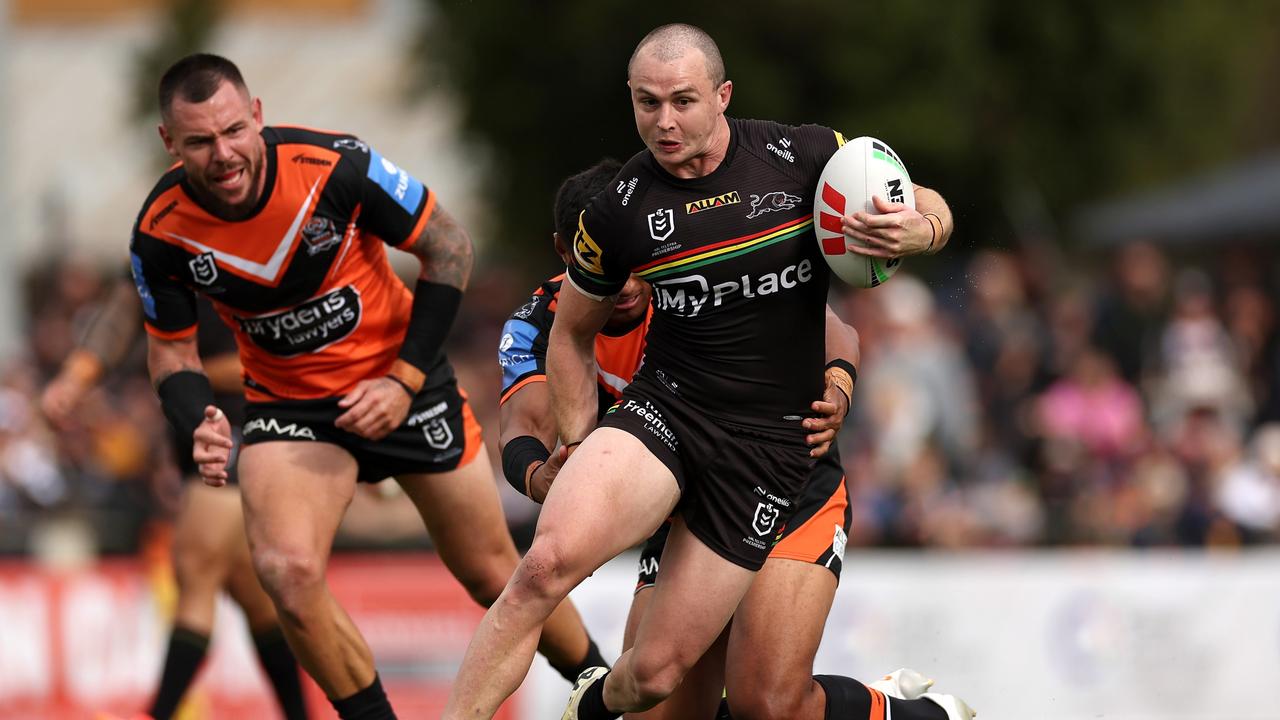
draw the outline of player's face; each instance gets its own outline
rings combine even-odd
[[[184,164],[190,183],[216,213],[233,218],[243,216],[255,206],[262,193],[265,161],[265,144],[260,134],[263,126],[260,101],[250,98],[243,88],[225,80],[215,94],[203,102],[192,104],[175,97],[166,122],[159,129],[169,154]]]
[[[617,297],[612,314],[606,323],[606,327],[620,327],[632,324],[637,321],[647,312],[651,299],[652,289],[648,282],[633,274],[629,278]]]
[[[632,65],[629,84],[637,129],[644,142],[664,169],[679,177],[697,177],[715,168],[703,168],[701,159],[714,159],[717,165],[728,145],[727,129],[722,118],[732,92],[732,82],[726,81],[716,88],[708,74],[703,52],[689,47],[680,58],[669,61],[660,60],[653,52],[642,52]]]

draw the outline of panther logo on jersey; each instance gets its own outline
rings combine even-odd
[[[787,193],[783,191],[775,191],[761,195],[751,195],[751,212],[747,215],[747,219],[753,219],[765,213],[792,209],[802,202],[802,198]]]
[[[207,286],[211,285],[216,281],[218,274],[213,252],[205,252],[195,258],[190,260],[188,264],[193,276],[193,279],[196,283]]]

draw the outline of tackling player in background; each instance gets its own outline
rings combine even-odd
[[[843,137],[827,128],[725,118],[732,90],[713,39],[690,25],[668,25],[653,31],[638,44],[628,69],[633,111],[646,148],[623,167],[618,191],[599,194],[582,215],[547,351],[549,388],[560,438],[572,453],[548,493],[532,547],[473,638],[446,711],[446,718],[489,718],[526,673],[540,621],[568,592],[604,562],[648,536],[676,508],[663,558],[662,572],[634,642],[611,671],[598,667],[579,678],[563,718],[594,720],[647,709],[668,698],[733,617],[767,557],[773,537],[792,517],[811,465],[802,422],[820,389],[829,270],[818,253],[810,211],[819,174]],[[595,339],[632,272],[653,282],[655,307],[643,363],[615,411],[596,424]],[[805,677],[785,718],[860,717],[968,720],[973,713],[953,696],[925,693],[923,703],[896,699],[845,676]],[[857,212],[842,218],[846,235],[868,243],[866,251],[898,257],[941,248],[949,232],[949,212],[937,192],[916,187],[917,210],[880,203],[881,216]],[[737,671],[744,655],[729,649],[726,687],[730,708],[738,718],[762,717],[773,708],[756,708],[737,700],[755,679]],[[792,149],[783,155],[767,149],[779,141]]]
[[[201,476],[213,486],[226,482],[232,444],[228,421],[214,401],[193,342],[195,293],[204,293],[237,336],[248,402],[239,465],[245,520],[254,567],[277,608],[291,647],[345,720],[394,718],[366,641],[326,586],[325,571],[334,535],[358,483],[394,477],[420,512],[442,560],[479,604],[492,603],[519,559],[504,520],[480,431],[442,349],[473,266],[471,238],[438,203],[434,192],[354,136],[292,127],[264,127],[260,101],[250,95],[237,67],[223,57],[201,54],[178,60],[160,81],[161,139],[178,164],[161,178],[140,212],[130,247],[149,338],[149,367],[168,418],[185,434],[193,434]],[[571,604],[563,603],[539,631],[539,648],[566,677],[601,659]],[[413,293],[391,272],[385,244],[415,254],[422,267]]]
[[[172,433],[175,460],[185,480],[179,511],[176,517],[171,554],[177,591],[173,622],[159,684],[147,715],[155,720],[167,720],[174,715],[206,656],[214,623],[217,594],[222,589],[242,608],[260,661],[286,720],[305,720],[307,713],[296,661],[280,629],[274,607],[258,581],[251,564],[234,468],[228,474],[228,488],[213,488],[201,483],[192,455],[192,437]],[[103,307],[94,318],[81,343],[67,358],[57,376],[46,386],[40,399],[43,412],[56,426],[65,427],[83,398],[98,384],[107,370],[119,364],[141,329],[141,307],[132,281],[126,276],[112,286]],[[243,417],[243,389],[234,337],[204,300],[199,306],[198,350],[219,406],[238,429]]]

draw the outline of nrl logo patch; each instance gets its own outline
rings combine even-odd
[[[756,509],[752,525],[752,529],[760,536],[766,536],[770,534],[780,514],[777,508],[771,504],[760,502]]]
[[[662,241],[668,238],[672,233],[674,229],[674,213],[672,209],[660,209],[647,216],[649,230],[652,238],[657,241]]]
[[[206,252],[189,261],[188,265],[192,273],[194,282],[207,286],[211,285],[216,281],[218,274],[216,263],[212,252]]]

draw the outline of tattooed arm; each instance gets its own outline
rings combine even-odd
[[[415,287],[412,310],[399,354],[390,371],[383,377],[363,381],[339,403],[346,411],[335,423],[338,427],[374,440],[384,437],[404,421],[413,399],[426,383],[426,374],[436,362],[457,312],[473,266],[473,250],[470,236],[437,202],[433,207],[421,233],[405,248],[420,259],[421,270]]]

